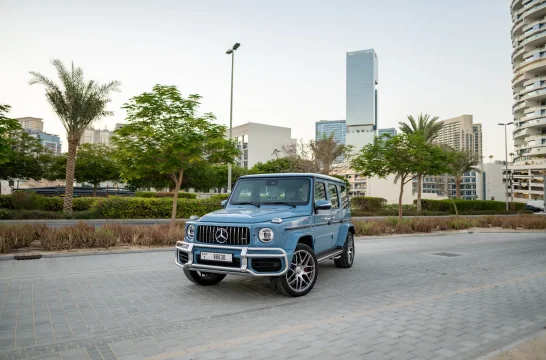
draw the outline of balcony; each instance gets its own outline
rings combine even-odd
[[[534,19],[541,17],[545,15],[546,15],[546,0],[535,0],[528,4],[518,11],[522,18],[530,17]]]

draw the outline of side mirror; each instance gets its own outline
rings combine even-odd
[[[331,202],[326,200],[317,200],[315,203],[315,209],[316,211],[325,210],[331,210],[332,206]]]
[[[222,200],[221,203],[222,208],[225,208],[227,204],[228,200]]]

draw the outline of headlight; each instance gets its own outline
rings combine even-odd
[[[259,238],[262,242],[267,243],[271,242],[274,238],[274,234],[272,230],[268,228],[264,228],[259,231]]]
[[[186,230],[186,235],[188,239],[193,239],[195,234],[195,226],[193,225],[189,225]]]

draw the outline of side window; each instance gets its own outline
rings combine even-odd
[[[315,195],[314,199],[315,201],[320,200],[326,200],[326,188],[324,183],[316,182],[315,185]]]
[[[328,190],[330,201],[332,205],[332,209],[339,209],[339,199],[337,191],[337,186],[334,184],[329,184],[328,186]]]
[[[342,185],[340,185],[340,195],[342,207],[344,209],[348,209],[349,207],[349,198],[348,198],[346,186]]]

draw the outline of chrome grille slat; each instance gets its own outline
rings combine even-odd
[[[197,241],[204,243],[219,244],[215,238],[216,231],[221,228],[226,229],[228,236],[228,240],[221,245],[250,245],[250,230],[248,227],[230,226],[201,225],[200,224],[197,228]]]

